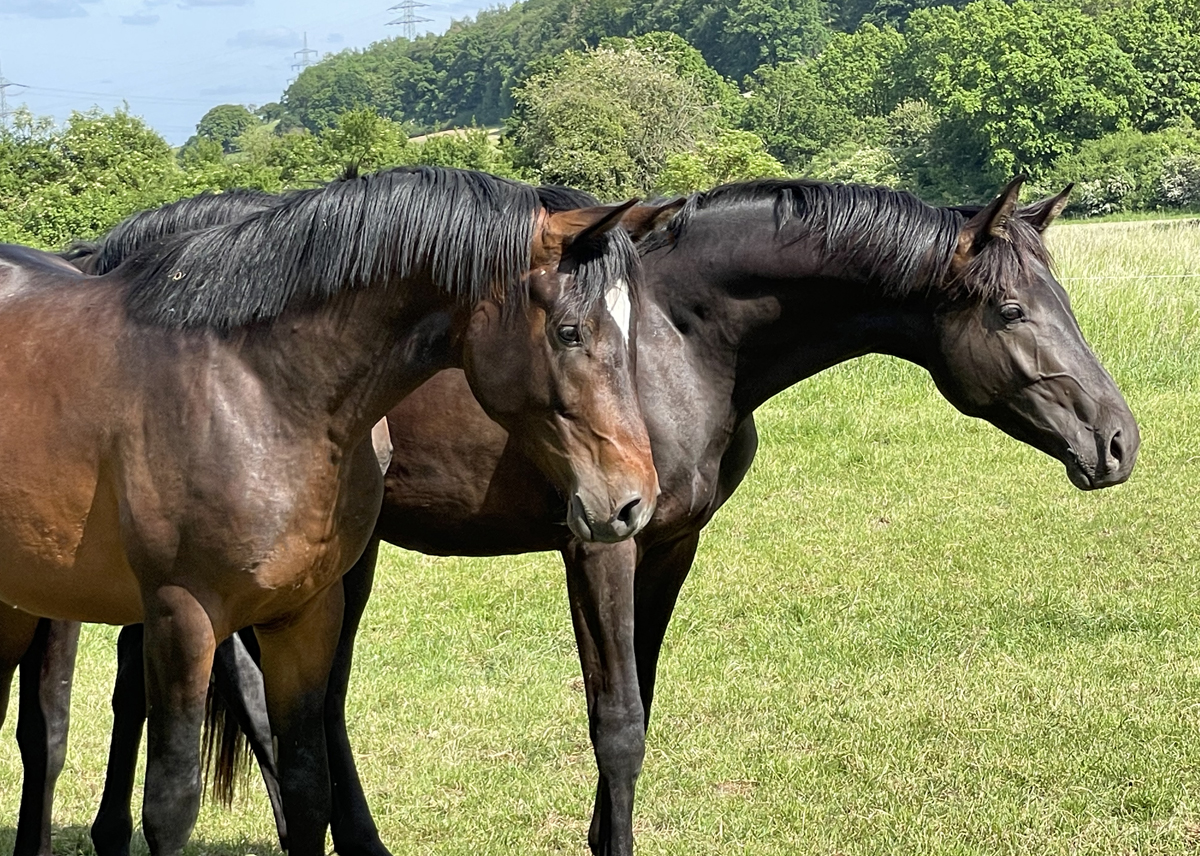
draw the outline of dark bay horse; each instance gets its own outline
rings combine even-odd
[[[615,226],[629,205],[550,213],[530,187],[478,173],[421,167],[388,171],[296,194],[233,223],[169,238],[135,254],[109,275],[87,278],[53,256],[20,247],[0,247],[0,461],[0,603],[0,695],[5,710],[12,672],[37,632],[40,618],[144,625],[145,694],[149,733],[143,825],[152,853],[177,853],[190,836],[200,801],[199,735],[215,646],[237,628],[255,628],[291,852],[320,856],[331,807],[323,718],[327,682],[343,621],[342,574],[359,558],[371,535],[382,494],[382,475],[369,434],[390,407],[441,368],[464,366],[477,397],[569,498],[565,520],[579,538],[614,540],[632,535],[650,518],[658,488],[634,387],[627,311],[639,274],[631,243]]]
[[[658,510],[635,544],[587,545],[572,537],[556,514],[557,493],[474,401],[460,371],[439,373],[388,414],[394,450],[376,535],[398,545],[437,554],[501,555],[553,548],[563,553],[600,777],[589,840],[594,853],[631,852],[633,788],[642,760],[658,655],[678,593],[690,570],[701,530],[746,476],[757,447],[753,410],[772,395],[830,366],[869,352],[893,354],[925,366],[950,402],[1062,461],[1073,484],[1086,490],[1117,484],[1129,477],[1138,450],[1138,427],[1114,384],[1084,342],[1065,293],[1053,276],[1041,234],[1066,204],[1066,193],[1018,210],[1016,182],[984,209],[931,208],[902,192],[799,181],[765,181],[719,188],[690,197],[663,233],[654,233],[641,244],[646,282],[637,306],[637,382],[662,487]],[[333,829],[336,848],[342,854],[384,854],[353,768],[337,693],[345,693],[349,667],[348,648],[330,698],[330,745],[338,791]],[[371,550],[344,579],[347,597],[346,637],[358,623],[373,574]],[[617,592],[596,608],[597,591]],[[135,757],[124,761],[131,779]]]

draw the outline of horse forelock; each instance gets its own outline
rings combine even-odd
[[[624,229],[614,228],[581,244],[570,247],[571,260],[575,263],[573,287],[568,300],[569,309],[585,313],[602,300],[621,328],[628,343],[631,316],[640,291],[641,271],[638,251]],[[587,192],[556,185],[544,185],[537,188],[538,198],[545,211],[550,214],[597,205],[597,198]],[[623,311],[624,318],[617,317]]]
[[[423,271],[443,291],[464,304],[497,296],[509,303],[523,300],[539,201],[533,187],[477,172],[429,167],[408,167],[337,181],[313,190],[295,192],[240,219],[166,239],[133,257],[123,271],[130,284],[127,301],[134,318],[161,326],[231,328],[274,319],[295,301],[321,302],[346,289],[368,287],[392,276],[402,279]]]
[[[1014,216],[1005,225],[1005,236],[990,239],[976,252],[945,286],[951,297],[961,298],[990,299],[1013,293],[1031,279],[1030,262],[1036,261],[1052,274],[1054,270],[1053,258],[1040,233],[1031,225]]]

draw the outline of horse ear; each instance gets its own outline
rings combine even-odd
[[[680,198],[661,205],[638,205],[628,210],[622,218],[621,224],[635,243],[639,241],[647,235],[662,228],[685,204],[687,198]]]
[[[958,248],[956,255],[963,259],[971,257],[991,239],[1008,239],[1007,226],[1016,209],[1020,190],[1026,179],[1026,175],[1017,175],[996,198],[967,221],[960,231]]]
[[[1039,232],[1044,232],[1055,219],[1061,214],[1068,204],[1070,194],[1074,185],[1069,183],[1066,188],[1056,196],[1034,203],[1019,210],[1018,215],[1022,220],[1030,224]]]
[[[565,252],[570,245],[594,239],[620,224],[625,213],[640,201],[635,198],[621,204],[608,206],[596,206],[559,212],[549,216],[546,228],[546,232],[559,243],[561,250]]]

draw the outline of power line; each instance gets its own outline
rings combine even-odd
[[[412,0],[401,0],[403,1],[389,8],[389,11],[398,11],[402,13],[400,17],[392,21],[388,22],[388,26],[399,25],[403,27],[404,36],[411,41],[415,39],[417,23],[423,23],[432,22],[433,19],[416,15],[414,10],[430,6],[429,4]]]
[[[109,98],[134,101],[153,101],[176,104],[199,105],[211,105],[211,100],[187,99],[159,96],[107,93],[90,91],[30,86],[23,86],[32,93],[45,93],[65,95]]]

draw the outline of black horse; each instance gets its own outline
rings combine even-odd
[[[1114,384],[1087,347],[1052,271],[1041,234],[1066,204],[1067,192],[1018,211],[1016,181],[986,208],[930,208],[904,192],[801,181],[764,181],[724,187],[690,197],[677,213],[668,205],[651,216],[674,216],[666,232],[652,234],[641,244],[646,286],[638,305],[638,385],[662,487],[655,517],[634,544],[588,545],[570,536],[555,513],[557,494],[480,410],[457,372],[442,372],[389,413],[394,451],[376,538],[434,554],[498,555],[557,548],[564,557],[600,778],[589,841],[594,853],[631,853],[633,786],[640,769],[659,650],[678,594],[692,564],[700,532],[745,476],[757,448],[753,410],[772,395],[832,365],[868,352],[892,354],[925,366],[949,402],[1061,460],[1074,485],[1086,490],[1118,484],[1130,475],[1139,445],[1138,427]],[[349,754],[341,708],[349,674],[350,647],[343,644],[327,713],[337,795],[333,825],[335,845],[342,854],[384,854]],[[344,580],[348,604],[343,642],[351,640],[370,588],[375,552],[372,548]],[[109,772],[112,793],[133,772],[133,754]],[[249,703],[229,691],[242,722],[252,721]],[[127,658],[120,680],[136,681],[136,658]],[[240,685],[253,687],[255,677],[242,669]],[[140,727],[133,708],[124,728]],[[113,702],[132,697],[118,688]],[[454,492],[440,487],[457,478]]]

